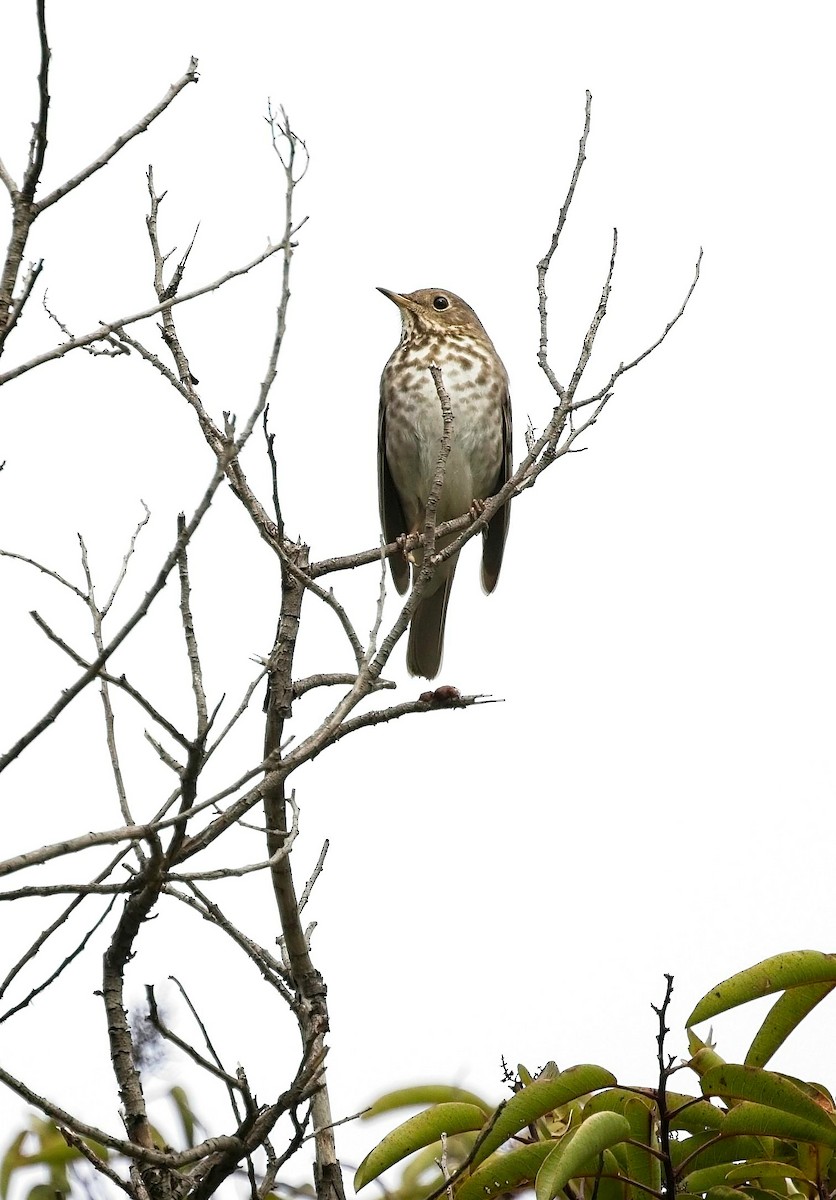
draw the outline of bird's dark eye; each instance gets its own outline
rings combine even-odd
[[[445,295],[437,295],[433,300],[433,305],[436,310],[442,311],[449,307],[449,301]]]

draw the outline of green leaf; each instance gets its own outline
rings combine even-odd
[[[433,1184],[438,1178],[438,1168],[437,1161],[440,1155],[440,1142],[433,1142],[415,1153],[403,1168],[397,1192],[399,1197],[419,1188],[427,1172],[433,1171]],[[452,1171],[471,1152],[476,1136],[475,1131],[448,1137],[446,1144],[448,1165]],[[425,1194],[428,1188],[424,1186],[423,1191]]]
[[[637,1096],[634,1091],[616,1087],[608,1088],[591,1097],[584,1106],[583,1110],[584,1116],[603,1111],[614,1111],[625,1115],[627,1104],[635,1098],[649,1110],[655,1111],[655,1098],[649,1094],[645,1096]]]
[[[746,1065],[764,1066],[786,1039],[815,1006],[823,1000],[836,986],[836,982],[821,982],[792,988],[779,997],[762,1023],[745,1057]]]
[[[704,1046],[695,1052],[687,1064],[697,1075],[702,1076],[709,1070],[715,1067],[721,1066],[725,1064],[725,1060],[720,1057],[713,1049],[707,1046]]]
[[[702,1076],[701,1085],[704,1093],[732,1097],[770,1106],[820,1126],[829,1135],[836,1135],[836,1127],[827,1112],[792,1081],[785,1076],[759,1068],[732,1064],[725,1064],[711,1069]]]
[[[553,1142],[537,1142],[513,1150],[506,1154],[496,1154],[462,1183],[455,1191],[456,1200],[491,1200],[496,1195],[532,1184],[543,1162],[553,1150]]]
[[[748,1185],[743,1185],[738,1195],[742,1194],[750,1200],[787,1200],[787,1192],[785,1186],[780,1192],[775,1190],[769,1190]]]
[[[169,1095],[175,1107],[181,1123],[184,1139],[184,1146],[189,1149],[195,1145],[195,1136],[196,1122],[185,1090],[181,1087],[174,1085],[170,1090]]]
[[[624,1115],[630,1126],[632,1140],[642,1145],[625,1145],[627,1157],[627,1174],[632,1181],[643,1186],[636,1193],[645,1196],[651,1193],[659,1193],[661,1189],[661,1162],[650,1150],[658,1150],[658,1139],[656,1135],[656,1104],[648,1100],[634,1095],[627,1100],[624,1111]]]
[[[704,1193],[711,1189],[723,1186],[727,1183],[728,1173],[731,1168],[729,1163],[725,1162],[693,1170],[686,1175],[683,1181],[684,1187],[689,1191],[697,1193]]]
[[[803,1170],[789,1163],[771,1160],[754,1160],[733,1166],[728,1171],[726,1179],[729,1183],[734,1183],[773,1178],[783,1179],[788,1178],[804,1180],[811,1183],[815,1182],[808,1179]]]
[[[630,1137],[632,1129],[626,1117],[614,1112],[599,1112],[591,1115],[575,1129],[568,1132],[554,1147],[537,1174],[535,1185],[536,1200],[550,1200],[560,1192],[579,1169],[585,1166],[605,1149]]]
[[[666,1097],[670,1121],[670,1129],[675,1130],[683,1130],[695,1134],[708,1129],[718,1129],[723,1123],[723,1112],[706,1100],[683,1094],[668,1092]]]
[[[718,1138],[715,1132],[695,1136],[682,1141],[671,1142],[671,1156],[677,1175],[721,1163],[730,1165],[744,1159],[765,1157],[766,1152],[763,1140],[755,1136],[727,1136],[724,1132],[722,1137]]]
[[[474,1160],[474,1167],[484,1161],[497,1149],[521,1129],[531,1124],[547,1113],[587,1093],[615,1085],[617,1081],[612,1073],[599,1066],[584,1064],[567,1069],[553,1079],[536,1080],[507,1101],[492,1129],[487,1135]]]
[[[390,1167],[415,1151],[440,1139],[442,1134],[450,1135],[477,1130],[484,1125],[485,1114],[481,1107],[470,1104],[453,1102],[440,1104],[413,1116],[388,1134],[366,1157],[357,1169],[354,1181],[355,1190],[359,1190]]]
[[[405,1107],[433,1105],[444,1103],[463,1103],[475,1105],[483,1110],[484,1115],[492,1112],[494,1107],[476,1095],[466,1090],[441,1084],[425,1084],[394,1090],[378,1098],[367,1112],[362,1114],[363,1119],[368,1119],[395,1109]]]
[[[686,1021],[687,1028],[744,1003],[786,989],[814,983],[836,983],[836,955],[813,951],[790,951],[770,958],[729,978],[713,988],[698,1003]]]
[[[56,1194],[56,1187],[54,1182],[50,1180],[50,1183],[40,1183],[33,1186],[27,1196],[27,1200],[56,1200],[63,1194],[68,1194],[69,1188],[67,1187]]]
[[[732,1107],[725,1119],[722,1132],[730,1134],[735,1133],[783,1138],[836,1147],[836,1126],[831,1122],[828,1128],[824,1125],[766,1105],[744,1101]]]
[[[600,1175],[597,1173],[588,1177],[589,1182],[584,1190],[586,1195],[595,1196],[596,1200],[626,1200],[630,1193],[627,1185],[623,1182],[624,1170],[619,1163],[612,1150],[605,1150],[603,1156],[598,1160],[601,1165]],[[625,1145],[621,1144],[617,1149],[623,1150]],[[682,1200],[679,1196],[675,1200]],[[647,1200],[646,1195],[642,1200]]]
[[[27,1156],[21,1153],[21,1148],[28,1132],[25,1128],[16,1135],[6,1151],[0,1164],[0,1196],[5,1200],[10,1180],[13,1172],[27,1161]]]

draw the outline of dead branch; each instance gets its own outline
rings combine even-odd
[[[183,548],[189,541],[205,515],[217,490],[224,478],[224,470],[219,468],[215,472],[193,516],[180,535],[147,593],[132,615],[92,664],[73,685],[63,691],[61,696],[44,716],[19,739],[0,759],[0,773],[56,719],[68,705],[97,675],[99,670],[147,613],[153,601],[162,589]]]
[[[0,353],[30,294],[41,265],[31,269],[16,300],[13,294],[31,228],[38,216],[106,165],[132,139],[145,131],[169,106],[184,87],[197,80],[197,60],[192,57],[188,69],[157,104],[95,159],[69,179],[40,200],[34,199],[43,173],[48,138],[50,50],[46,31],[45,0],[37,0],[37,21],[40,50],[40,65],[38,77],[39,109],[30,145],[28,161],[21,187],[17,187],[10,173],[3,166],[0,174],[11,198],[13,211],[12,232],[0,278]]]

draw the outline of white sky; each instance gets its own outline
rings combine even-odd
[[[50,304],[75,333],[153,302],[144,174],[149,161],[168,196],[161,214],[162,242],[183,247],[201,221],[187,284],[198,285],[255,256],[282,228],[282,190],[263,120],[267,97],[286,106],[313,159],[296,211],[310,215],[294,262],[289,333],[272,402],[287,525],[320,557],[367,547],[378,539],[375,467],[378,375],[398,336],[397,313],[374,289],[447,286],[473,303],[511,376],[519,460],[527,416],[542,429],[554,400],[537,367],[536,263],[546,249],[575,160],[586,87],[594,94],[588,159],[550,280],[553,365],[566,380],[603,284],[613,224],[620,233],[614,292],[586,383],[589,392],[654,339],[681,304],[702,244],[703,274],[689,311],[660,350],[623,381],[580,455],[563,460],[515,505],[501,586],[489,601],[480,594],[475,550],[462,556],[449,616],[442,681],[504,699],[501,705],[407,720],[346,741],[299,774],[298,877],[306,878],[327,835],[332,851],[309,908],[332,1013],[331,1087],[335,1116],[357,1110],[383,1089],[413,1081],[458,1081],[500,1099],[499,1064],[600,1061],[627,1083],[652,1083],[654,1018],[666,971],[676,974],[670,1052],[686,1053],[683,1018],[712,983],[782,949],[833,946],[834,644],[832,282],[833,9],[824,4],[671,4],[382,4],[108,4],[50,5],[53,109],[45,188],[64,180],[143,114],[197,55],[202,77],[148,133],[35,226],[28,255],[43,257]],[[139,362],[75,357],[32,373],[4,390],[0,542],[81,580],[75,531],[84,532],[105,595],[146,500],[153,511],[122,598],[125,615],[149,584],[181,508],[191,513],[211,473],[211,459],[183,402]],[[148,927],[129,976],[133,996],[174,972],[190,990],[230,1066],[242,1061],[262,1101],[280,1091],[297,1056],[296,1031],[248,965],[229,961],[201,922],[178,911]],[[237,698],[274,633],[278,584],[270,558],[225,494],[193,545],[193,603],[211,698]],[[119,820],[101,738],[99,701],[91,690],[3,776],[8,853]],[[101,937],[55,993],[0,1029],[0,1062],[117,1134],[99,1000]],[[5,561],[0,586],[4,748],[46,710],[77,673],[32,625],[34,607],[81,651],[90,645],[85,613],[30,569]],[[265,367],[279,279],[278,263],[179,314],[181,333],[210,411],[249,412]],[[19,180],[36,99],[34,5],[16,3],[0,13],[1,157]],[[189,721],[189,691],[171,586],[115,666]],[[824,1005],[775,1060],[777,1068],[834,1085],[833,1007]],[[127,706],[118,709],[134,810],[150,814],[172,787]],[[268,880],[214,884],[215,899],[268,945],[276,933]],[[310,602],[298,673],[350,668],[335,622]],[[365,637],[373,617],[378,575],[373,569],[333,582]],[[4,959],[28,943],[52,907],[2,909]],[[8,348],[11,363],[57,340],[36,300]],[[720,1053],[739,1060],[759,1019],[749,1011],[716,1022]],[[233,778],[260,755],[257,712],[211,780]],[[357,1163],[376,1133],[351,1125],[339,1137],[344,1158]],[[93,876],[99,858],[43,871],[36,882]],[[300,701],[293,728],[303,737],[326,699]],[[417,695],[398,647],[391,666],[401,698]],[[244,466],[267,494],[261,447],[253,442]],[[199,1112],[219,1112],[220,1100],[192,1082]],[[164,1083],[194,1079],[173,1057]],[[254,835],[240,837],[240,861],[257,857]],[[14,1126],[22,1107],[3,1095],[0,1110]]]

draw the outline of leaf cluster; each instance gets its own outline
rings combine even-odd
[[[445,1193],[452,1200],[483,1200],[533,1189],[537,1200],[639,1200],[643,1197],[702,1196],[709,1200],[785,1200],[788,1196],[829,1197],[836,1191],[836,1124],[832,1094],[822,1085],[766,1069],[766,1063],[809,1012],[836,986],[836,956],[815,951],[797,951],[774,956],[718,984],[697,1003],[687,1021],[690,1058],[676,1066],[664,1053],[665,1017],[673,980],[659,1014],[659,1077],[653,1087],[625,1086],[605,1067],[586,1063],[560,1071],[552,1062],[535,1077],[520,1065],[512,1096],[496,1106],[453,1087],[412,1087],[381,1097],[367,1115],[418,1104],[430,1104],[386,1135],[360,1163],[354,1182],[358,1191],[393,1167],[403,1163],[399,1184],[388,1192],[390,1200],[434,1200]],[[728,1063],[691,1028],[739,1005],[780,992],[754,1038],[742,1064]],[[669,1077],[685,1066],[697,1076],[698,1089],[692,1094],[672,1090]]]

